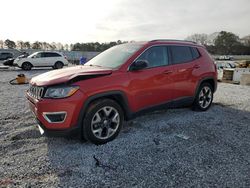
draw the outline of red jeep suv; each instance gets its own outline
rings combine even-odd
[[[35,77],[30,82],[30,87],[27,92],[27,96],[31,109],[34,113],[38,122],[41,133],[68,133],[75,130],[82,135],[82,137],[96,144],[103,144],[114,139],[118,134],[124,121],[129,119],[148,109],[152,109],[155,107],[171,107],[192,105],[193,109],[204,111],[210,107],[213,99],[213,94],[216,90],[217,86],[217,74],[215,64],[204,47],[193,42],[174,40],[154,40],[147,42],[136,42],[123,44],[115,46],[101,53],[83,65],[48,72]]]

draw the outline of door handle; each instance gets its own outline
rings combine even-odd
[[[200,68],[200,65],[194,65],[193,68],[196,69]]]
[[[170,74],[174,71],[168,70],[167,70],[162,73],[164,74]]]

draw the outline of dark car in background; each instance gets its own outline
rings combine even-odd
[[[0,62],[2,62],[10,58],[13,58],[14,57],[13,53],[7,52],[0,52]]]
[[[10,58],[6,60],[2,63],[6,66],[15,66],[13,65],[15,58]],[[17,59],[19,58],[19,59],[28,57],[30,55],[28,53],[24,52],[23,54],[18,56]]]

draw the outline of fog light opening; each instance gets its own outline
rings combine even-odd
[[[61,123],[65,121],[67,113],[65,112],[45,112],[44,111],[43,116],[49,123]]]

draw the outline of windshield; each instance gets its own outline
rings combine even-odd
[[[32,57],[37,55],[39,53],[37,52],[34,53],[28,56],[28,58],[32,58]]]
[[[86,63],[85,65],[94,66],[99,66],[111,68],[117,68],[123,64],[127,60],[140,48],[142,47],[142,44],[128,43],[124,44],[123,44],[115,46],[101,53]]]

